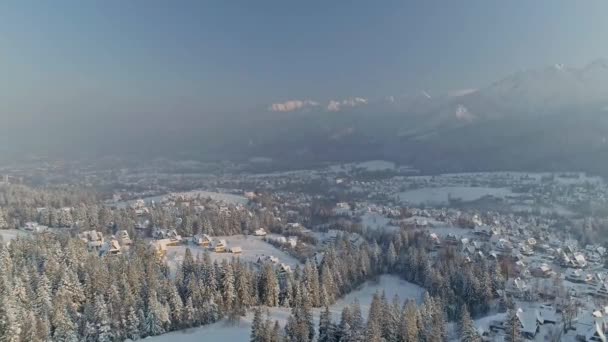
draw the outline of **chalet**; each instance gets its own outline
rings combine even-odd
[[[267,256],[261,255],[263,256],[259,256],[257,260],[257,263],[262,264],[266,262],[270,262],[274,264],[278,264],[279,263],[279,259],[277,257],[273,256]]]
[[[256,236],[266,236],[267,234],[264,228],[260,228],[258,229],[254,232],[255,237]]]
[[[121,249],[119,242],[115,239],[112,239],[108,241],[104,243],[104,244],[100,249],[100,256],[111,256],[118,255],[122,254]]]
[[[599,285],[605,281],[604,277],[599,274],[595,273],[589,273],[586,278],[586,282],[588,285],[597,287]]]
[[[47,230],[48,227],[41,225],[40,225],[36,222],[27,222],[23,225],[25,226],[21,229],[32,232],[41,232]]]
[[[281,275],[285,275],[291,273],[292,273],[291,267],[288,265],[284,263],[280,263],[279,265],[278,272],[281,277]]]
[[[153,237],[158,240],[169,240],[169,246],[174,246],[182,244],[183,242],[182,236],[178,234],[176,230],[172,230],[155,228],[153,232]]]
[[[606,334],[608,331],[607,316],[606,309],[593,312],[585,311],[580,314],[575,323],[574,326],[576,334],[576,340],[581,341],[606,341]]]
[[[193,237],[192,238],[192,242],[197,245],[203,247],[210,247],[213,242],[212,238],[208,235],[207,234],[204,234],[200,235],[196,235]]]
[[[536,267],[531,268],[531,273],[534,277],[545,278],[550,278],[554,273],[552,269],[550,268],[548,264],[544,263]]]
[[[540,324],[556,324],[558,320],[559,316],[556,309],[553,306],[549,305],[540,305],[538,309],[537,309],[539,321]]]
[[[604,282],[601,282],[596,288],[591,291],[591,294],[596,297],[607,299],[608,299],[608,284]]]
[[[118,240],[122,246],[128,246],[132,245],[133,242],[130,237],[127,231],[125,230],[121,230],[117,232],[117,236]]]
[[[519,298],[523,297],[528,290],[528,287],[526,283],[522,279],[518,277],[519,278],[510,278],[507,282],[505,286],[505,291],[507,294],[517,298]]]
[[[539,330],[540,323],[539,321],[538,312],[535,310],[527,310],[525,311],[520,308],[516,314],[519,321],[521,325],[521,332],[523,336],[529,339],[534,339]]]
[[[584,283],[586,282],[586,278],[582,271],[578,269],[568,269],[564,278],[568,281],[575,283]]]
[[[213,248],[214,251],[218,253],[221,253],[226,252],[227,248],[227,245],[226,240],[222,239],[220,239],[220,240],[216,242],[214,247]]]
[[[242,248],[240,246],[230,247],[230,252],[234,254],[241,254],[242,252]]]
[[[98,232],[94,230],[89,230],[91,231],[86,231],[79,234],[80,239],[87,244],[88,249],[93,249],[97,250],[101,248],[104,243],[104,238],[101,232]]]
[[[456,245],[458,242],[458,237],[454,234],[448,233],[445,239],[445,241],[447,244]]]

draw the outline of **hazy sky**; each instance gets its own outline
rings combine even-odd
[[[608,19],[608,1],[586,1],[530,0],[512,1],[288,1],[170,0],[38,1],[0,1],[0,117],[4,120],[30,114],[51,116],[56,114],[93,115],[142,113],[159,115],[184,112],[206,114],[265,110],[270,103],[294,99],[330,100],[356,96],[371,98],[425,90],[435,92],[481,86],[516,70],[558,63],[581,65],[599,57],[608,57]]]

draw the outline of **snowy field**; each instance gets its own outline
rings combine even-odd
[[[472,235],[473,230],[469,229],[462,229],[464,228],[445,226],[445,223],[444,226],[429,228],[425,229],[430,233],[434,233],[441,237],[445,237],[449,234],[451,234],[461,238],[467,236]]]
[[[9,229],[5,230],[4,229],[0,230],[0,239],[5,242],[7,242],[19,236],[26,236],[30,233],[20,230],[13,229]]]
[[[244,196],[236,195],[228,193],[214,192],[198,190],[193,190],[193,191],[174,193],[170,194],[173,196],[176,196],[188,198],[195,198],[199,197],[204,199],[209,198],[216,201],[221,201],[232,204],[247,204],[248,200]]]
[[[170,196],[180,196],[192,198],[195,198],[199,196],[204,199],[209,198],[215,201],[221,201],[232,204],[247,204],[248,200],[243,196],[225,193],[206,191],[195,190],[191,191],[161,195],[141,198],[148,205],[154,203],[158,204],[162,202]],[[136,202],[138,200],[131,200],[127,201],[122,201],[113,203],[116,207],[120,208],[124,208]]]
[[[333,165],[329,166],[329,170],[336,173],[343,172],[349,172],[356,169],[361,169],[370,172],[379,171],[394,170],[396,167],[395,163],[387,161],[381,160],[371,160],[367,161],[358,163],[352,163],[337,165]]]
[[[368,212],[361,216],[361,223],[364,228],[368,228],[372,230],[383,230],[394,231],[400,228],[389,224],[390,219],[383,215],[378,213],[372,212]]]
[[[373,294],[379,291],[385,291],[387,298],[391,301],[394,295],[398,295],[401,301],[410,298],[421,301],[424,290],[418,286],[402,280],[394,276],[385,275],[380,277],[379,282],[368,282],[363,285],[361,289],[353,292],[334,304],[330,309],[334,321],[339,320],[341,312],[344,307],[353,303],[356,298],[360,301],[363,318],[367,318]],[[217,341],[248,341],[251,327],[252,315],[251,312],[237,324],[230,324],[224,321],[198,328],[188,329],[154,337],[147,338],[146,341],[155,342],[171,342],[175,341],[184,342]],[[278,320],[283,327],[290,314],[290,309],[284,308],[270,308],[271,320]],[[318,324],[320,309],[314,309],[315,324]]]
[[[501,198],[513,194],[509,189],[503,188],[475,187],[457,186],[452,186],[448,187],[422,188],[399,193],[398,196],[399,200],[405,203],[412,204],[427,204],[438,205],[447,204],[449,196],[454,199],[460,199],[464,201],[472,201],[477,200],[485,196],[490,195]]]
[[[280,262],[287,264],[294,268],[300,262],[288,254],[276,248],[272,245],[264,241],[259,237],[248,235],[236,235],[234,236],[226,236],[212,237],[215,241],[222,239],[226,240],[228,248],[240,246],[243,250],[241,254],[233,254],[228,252],[224,253],[217,253],[209,251],[211,260],[220,262],[225,259],[229,260],[236,256],[242,261],[255,263],[260,256],[274,256],[278,258]],[[168,247],[166,256],[169,266],[174,270],[183,260],[186,248],[190,248],[192,253],[195,258],[198,253],[203,253],[209,249],[191,244],[188,245]]]

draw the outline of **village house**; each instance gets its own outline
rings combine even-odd
[[[555,274],[548,264],[544,263],[543,263],[539,265],[531,268],[531,272],[532,276],[542,278],[549,278]]]
[[[605,307],[605,309],[592,312],[586,310],[580,313],[574,325],[576,340],[581,341],[601,341],[606,339],[606,334],[608,331],[608,311]]]
[[[22,229],[27,231],[34,232],[40,232],[44,231],[48,229],[48,227],[43,225],[40,225],[36,222],[26,222],[23,227]]]
[[[91,250],[97,250],[101,248],[104,243],[104,238],[102,233],[94,230],[89,230],[91,231],[86,231],[79,234],[80,239],[87,244],[87,247]]]
[[[119,242],[115,239],[111,239],[103,244],[103,245],[100,249],[100,256],[111,256],[118,255],[122,254],[121,249]]]
[[[227,248],[227,245],[226,240],[222,239],[220,239],[220,240],[216,242],[214,247],[213,248],[214,251],[218,253],[221,253],[226,252]]]
[[[538,333],[540,324],[537,310],[525,310],[521,309],[522,308],[518,309],[516,314],[518,319],[521,326],[521,332],[523,336],[529,339],[533,339],[536,335]]]
[[[278,257],[272,256],[265,256],[263,255],[258,257],[257,262],[258,264],[262,264],[266,262],[270,262],[274,264],[278,264],[279,262],[279,261]]]
[[[254,235],[257,236],[266,236],[267,234],[264,228],[260,228],[256,230],[255,229]]]
[[[212,238],[209,235],[205,234],[198,234],[192,237],[192,243],[205,248],[210,247],[213,242]]]
[[[280,263],[278,269],[279,276],[284,276],[288,274],[292,273],[291,267],[288,265],[284,263]]]
[[[183,240],[181,236],[181,235],[178,234],[176,230],[160,229],[155,229],[153,233],[153,237],[158,240],[162,239],[164,240],[168,239],[169,241],[169,246],[176,246],[182,244]]]
[[[121,230],[117,232],[117,238],[119,242],[122,246],[131,246],[133,242],[130,237],[127,231],[125,230]]]
[[[240,246],[230,247],[230,252],[234,254],[241,254],[242,252],[242,248]]]
[[[608,299],[608,283],[604,282],[601,282],[594,288],[590,291],[590,294],[596,297],[602,298],[604,299]]]
[[[510,278],[507,282],[505,286],[505,293],[512,296],[516,298],[521,298],[527,293],[529,289],[527,285],[524,280],[518,277],[519,278]]]

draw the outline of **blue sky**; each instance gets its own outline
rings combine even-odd
[[[0,116],[9,118],[24,115],[128,115],[133,113],[162,115],[184,112],[205,115],[263,110],[271,103],[294,99],[326,101],[354,96],[374,98],[426,90],[431,93],[482,86],[517,70],[559,63],[581,65],[599,57],[608,57],[608,19],[608,2],[600,0],[578,1],[553,0],[469,1],[205,1],[108,0],[104,1],[22,1],[0,2],[0,73],[4,81],[0,83]]]

